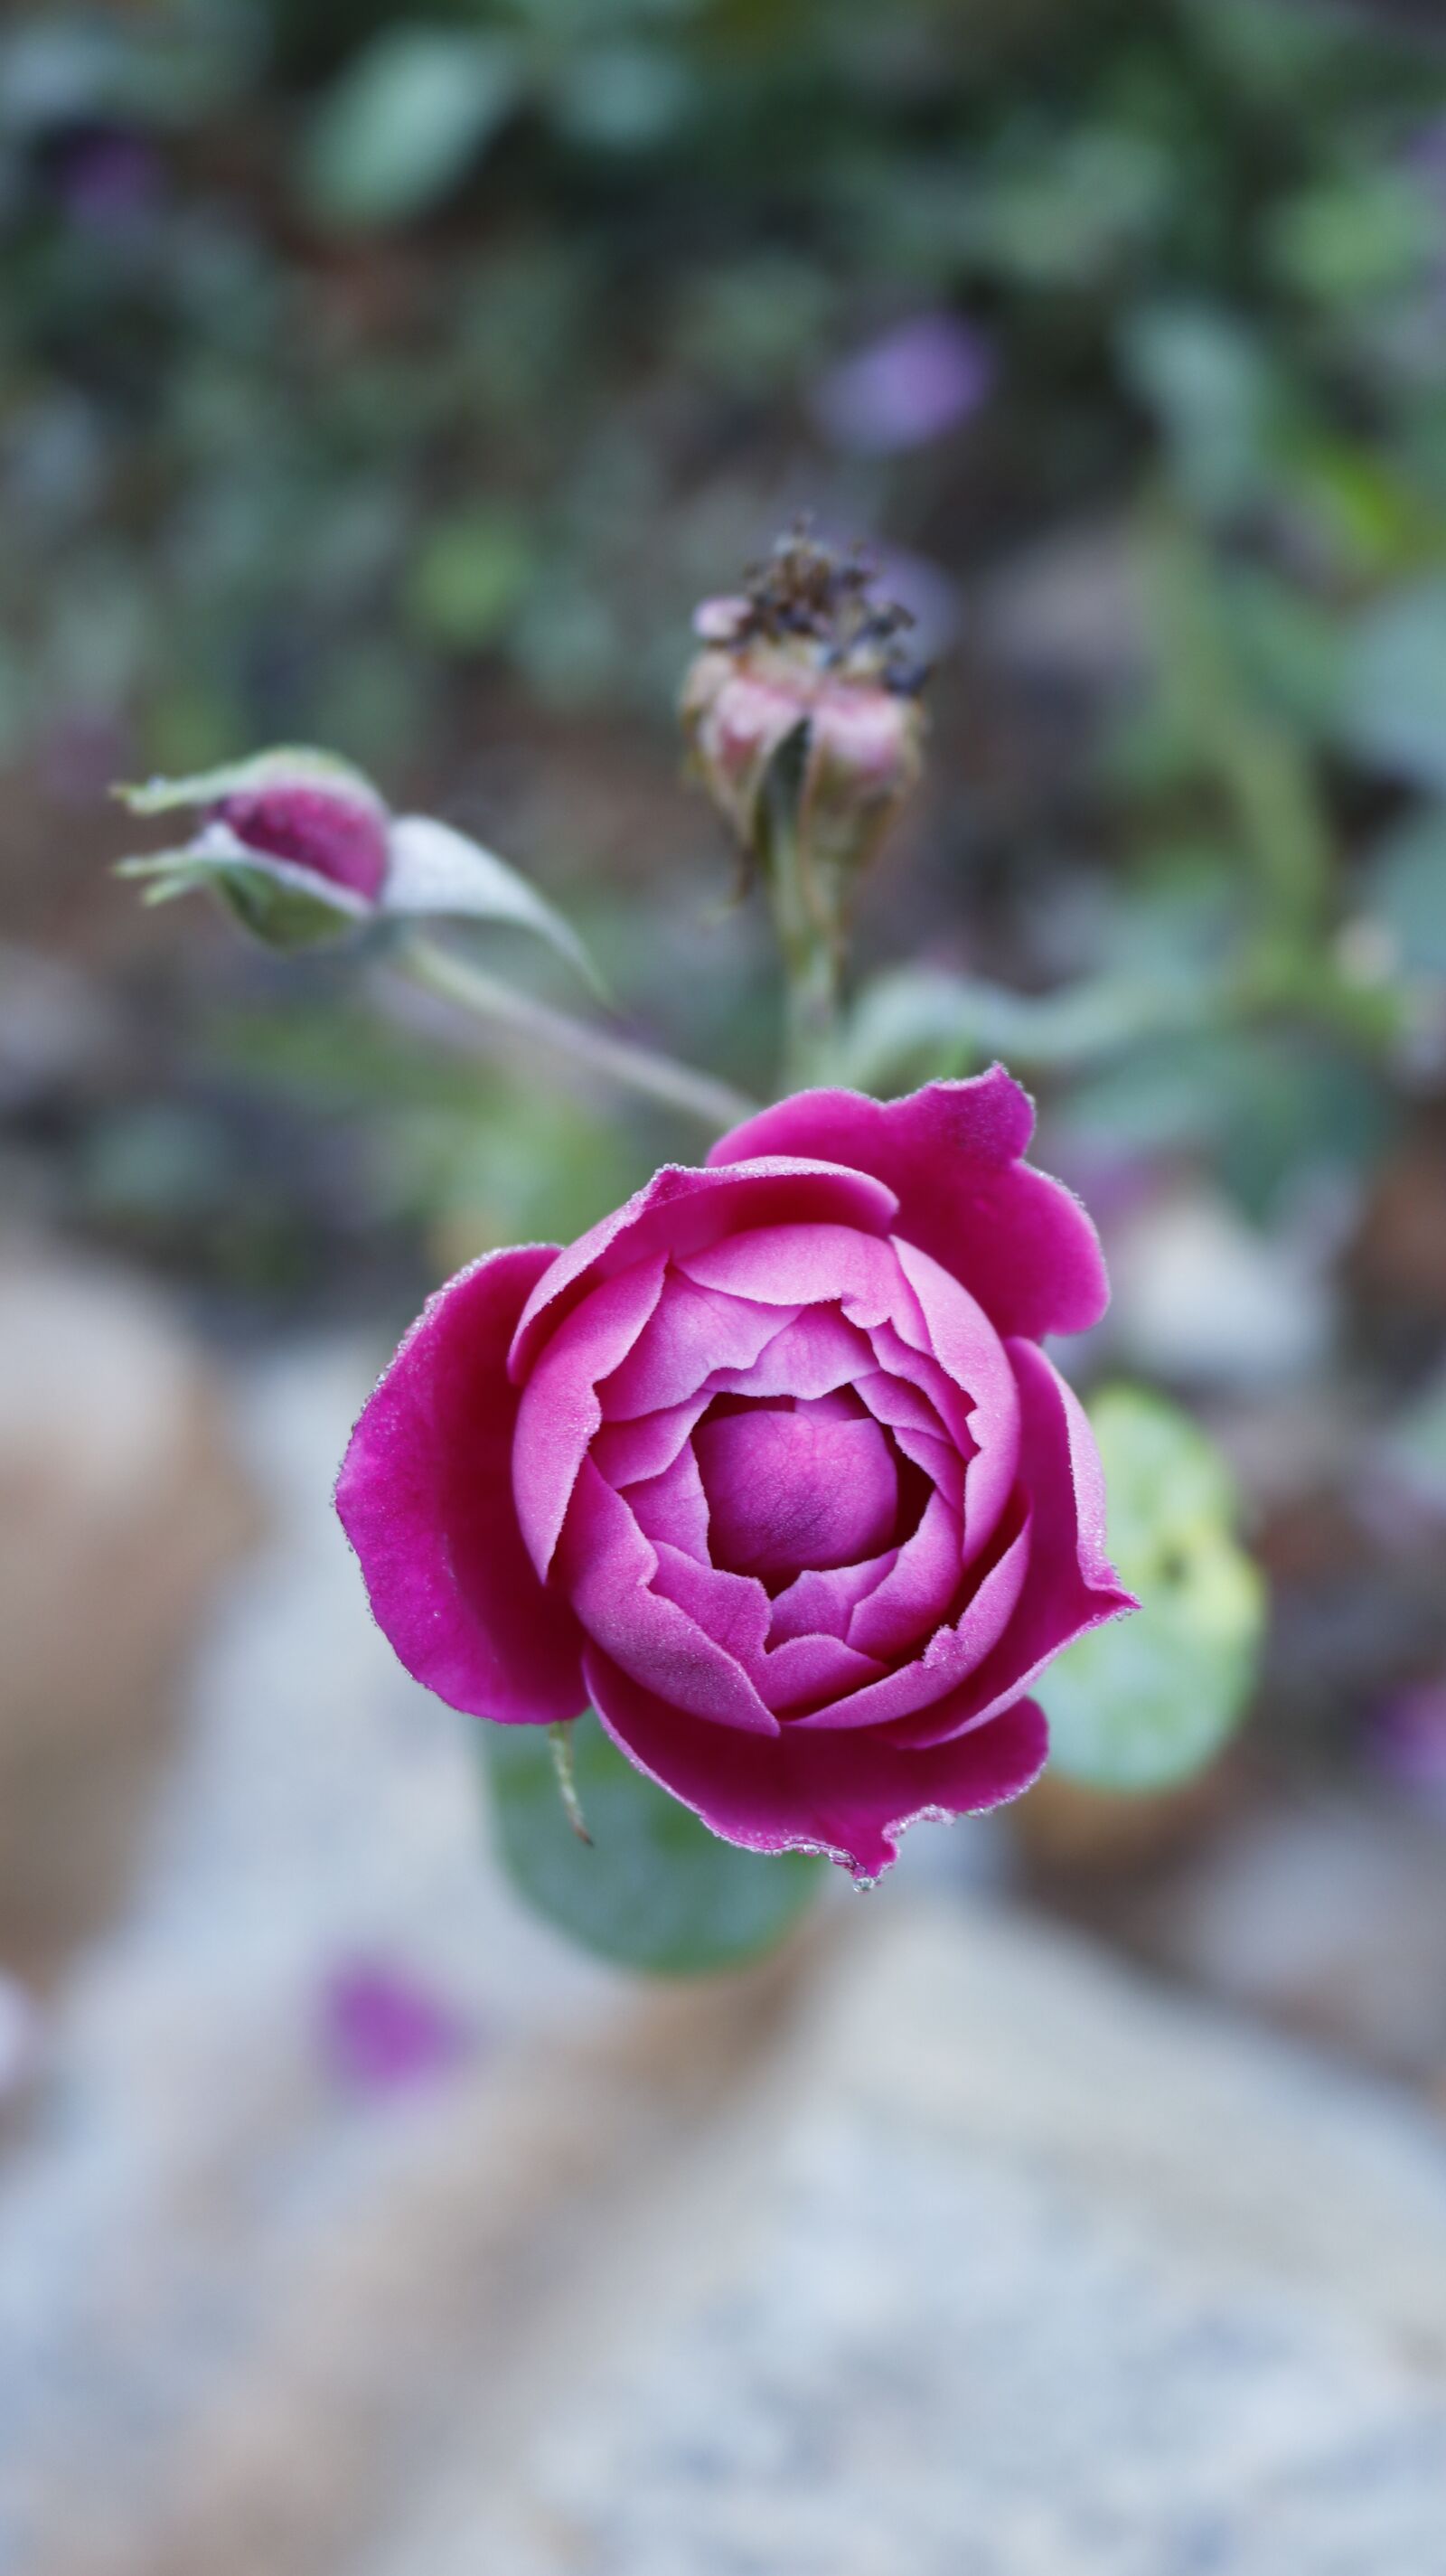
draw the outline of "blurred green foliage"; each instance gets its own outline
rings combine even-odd
[[[1428,688],[1434,626],[1393,619],[1394,588],[1441,558],[1446,527],[1446,379],[1439,328],[1446,67],[1435,50],[1290,0],[1037,0],[1027,8],[858,0],[622,0],[392,8],[319,0],[163,0],[143,11],[19,8],[0,37],[0,434],[11,537],[0,579],[5,729],[14,745],[76,710],[136,726],[146,761],[187,766],[286,728],[377,762],[404,763],[446,733],[448,672],[494,650],[545,700],[660,705],[673,681],[689,597],[756,538],[770,491],[802,490],[904,542],[952,534],[953,484],[986,466],[1002,521],[1083,506],[1154,469],[1221,543],[1254,517],[1255,559],[1350,632],[1359,691],[1344,728],[1363,759],[1397,765],[1401,726],[1371,717],[1403,654]],[[973,447],[865,467],[828,452],[807,412],[812,373],[877,320],[935,303],[970,309],[1001,349],[997,400]]]
[[[839,1072],[885,1091],[1003,1054],[1042,1095],[1046,1158],[1131,1191],[1188,1170],[1263,1233],[1311,1221],[1321,1262],[1346,1240],[1389,1152],[1434,1139],[1446,1066],[1446,29],[1339,0],[547,0],[159,0],[140,6],[12,6],[0,33],[0,760],[11,780],[191,769],[279,738],[323,741],[368,767],[393,799],[452,813],[483,735],[523,815],[617,994],[698,1060],[758,1083],[776,995],[744,926],[709,927],[703,850],[632,832],[620,744],[666,781],[689,614],[806,502],[830,530],[874,536],[957,651],[943,673],[919,865],[880,867]],[[286,1282],[308,1208],[338,1270],[365,1244],[429,1241],[420,1268],[504,1239],[572,1234],[687,1138],[505,1069],[435,1061],[424,1031],[378,1028],[321,968],[292,995],[259,971],[211,1032],[209,1084],[180,1110],[146,1086],[87,1125],[71,1161],[82,1214],[133,1243]],[[839,366],[921,314],[970,335],[979,385],[952,425],[881,437],[840,403]],[[1440,1318],[1413,1292],[1347,1324],[1368,1407],[1406,1418]],[[277,1147],[283,1095],[315,1130],[298,1176]],[[1153,1632],[1137,1621],[1097,1651],[1145,1655]],[[586,817],[608,795],[622,822],[589,843]]]
[[[1141,1388],[1114,1385],[1101,1390],[1090,1410],[1108,1488],[1111,1559],[1141,1604],[1136,1612],[1079,1640],[1042,1678],[1037,1692],[1049,1718],[1052,1762],[1065,1776],[1099,1788],[1136,1791],[1167,1788],[1201,1771],[1232,1733],[1252,1692],[1265,1604],[1260,1573],[1233,1535],[1240,1503],[1221,1453],[1179,1409]]]
[[[632,1768],[590,1711],[570,1729],[569,1771],[588,1843],[571,1828],[559,1794],[552,1746],[542,1728],[492,1725],[481,1733],[499,1856],[529,1905],[583,1946],[620,1965],[660,1975],[695,1975],[738,1966],[777,1944],[816,1897],[827,1870],[822,1860],[797,1854],[764,1857],[718,1840],[689,1810]]]

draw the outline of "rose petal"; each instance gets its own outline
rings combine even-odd
[[[719,1837],[755,1851],[818,1850],[847,1866],[860,1878],[876,1877],[896,1856],[897,1837],[911,1822],[985,1811],[1021,1793],[1039,1774],[1047,1753],[1047,1727],[1040,1709],[1025,1700],[977,1731],[917,1754],[869,1733],[822,1737],[790,1724],[774,1738],[737,1734],[681,1715],[592,1649],[585,1664],[593,1704],[613,1739],[640,1770],[695,1811]]]
[[[277,778],[238,789],[220,800],[214,813],[246,847],[297,866],[374,904],[378,901],[388,866],[388,827],[386,807],[364,784],[337,780],[321,784],[300,778]]]
[[[766,1406],[705,1418],[692,1440],[708,1499],[711,1555],[715,1563],[764,1580],[791,1581],[799,1572],[852,1563],[881,1551],[893,1538],[899,1505],[898,1474],[885,1432],[867,1415],[838,1419],[804,1404],[783,1410]]]
[[[512,1466],[512,1481],[520,1525],[538,1573],[546,1578],[578,1472],[604,1413],[597,1382],[609,1378],[639,1338],[663,1293],[665,1263],[657,1256],[601,1283],[572,1311],[540,1354],[521,1396]]]
[[[890,1241],[845,1224],[782,1220],[774,1225],[740,1230],[680,1258],[679,1264],[695,1282],[765,1306],[794,1307],[841,1305],[846,1318],[865,1327],[902,1313],[923,1337],[925,1328]]]
[[[933,1353],[950,1378],[971,1398],[967,1430],[975,1448],[964,1469],[964,1562],[976,1560],[993,1534],[1013,1486],[1019,1455],[1019,1398],[1009,1359],[982,1309],[961,1285],[926,1253],[901,1240],[896,1245],[900,1265],[922,1308]]]
[[[523,1313],[508,1362],[515,1381],[525,1378],[542,1341],[597,1280],[663,1252],[679,1259],[732,1229],[790,1221],[818,1221],[883,1235],[897,1212],[894,1193],[876,1179],[807,1158],[764,1157],[745,1164],[735,1155],[724,1169],[665,1166],[639,1193],[560,1254],[534,1288]]]
[[[602,1412],[609,1421],[636,1418],[685,1401],[718,1367],[745,1372],[780,1328],[777,1310],[702,1287],[676,1269],[668,1269],[655,1314],[601,1390]]]
[[[999,1643],[973,1673],[961,1703],[969,1723],[982,1721],[1027,1689],[1050,1661],[1079,1636],[1138,1605],[1120,1583],[1106,1553],[1103,1475],[1092,1431],[1076,1396],[1036,1345],[1023,1339],[1008,1345],[1021,1396],[1020,1489],[1030,1497],[1032,1525],[1028,1573],[1016,1610]],[[933,1707],[899,1739],[919,1744],[930,1742],[945,1712]]]
[[[651,1414],[616,1423],[604,1421],[592,1440],[590,1456],[609,1483],[619,1490],[661,1474],[675,1461],[711,1399],[711,1390],[705,1387],[682,1403]]]
[[[858,1691],[794,1721],[810,1728],[888,1727],[927,1708],[938,1722],[936,1731],[921,1735],[920,1741],[934,1741],[960,1729],[977,1710],[977,1700],[966,1705],[960,1693],[1009,1632],[1025,1582],[1032,1540],[1027,1519],[1006,1538],[965,1605],[948,1625],[939,1627],[917,1656]],[[956,1713],[946,1727],[942,1715],[945,1702]]]
[[[709,1507],[692,1444],[685,1442],[675,1458],[658,1476],[628,1486],[625,1497],[640,1530],[655,1546],[670,1545],[705,1566],[709,1564]]]
[[[616,1494],[588,1459],[581,1469],[557,1553],[555,1573],[583,1626],[623,1669],[666,1695],[672,1704],[729,1730],[772,1733],[778,1725],[734,1655],[653,1584],[659,1562],[657,1550],[640,1529],[627,1502]]]
[[[935,1258],[975,1296],[1001,1334],[1029,1336],[1082,1330],[1097,1321],[1107,1305],[1108,1287],[1096,1233],[1084,1209],[1061,1185],[1020,1160],[1033,1132],[1033,1112],[1028,1097],[999,1064],[968,1081],[932,1083],[907,1098],[884,1104],[842,1089],[798,1093],[745,1122],[711,1149],[710,1166],[742,1166],[758,1156],[790,1153],[824,1159],[882,1179],[898,1193],[898,1232]]]
[[[544,1723],[575,1716],[586,1703],[579,1661],[582,1634],[565,1602],[542,1587],[526,1550],[513,1504],[510,1462],[519,1399],[506,1376],[506,1351],[525,1299],[555,1257],[547,1246],[497,1252],[462,1273],[434,1296],[406,1338],[354,1429],[336,1488],[337,1511],[362,1567],[374,1615],[407,1671],[453,1707],[505,1723]]]
[[[822,1305],[807,1308],[779,1327],[749,1369],[715,1368],[707,1381],[711,1391],[745,1393],[756,1398],[782,1394],[810,1400],[851,1384],[860,1371],[873,1366],[869,1342],[834,1306]],[[774,1323],[778,1327],[778,1309],[769,1307]]]
[[[962,1569],[962,1537],[959,1516],[937,1489],[930,1497],[915,1533],[899,1548],[894,1566],[858,1604],[846,1630],[847,1642],[870,1656],[890,1658],[924,1643],[945,1620],[960,1584]]]
[[[775,1647],[794,1637],[815,1634],[831,1634],[846,1639],[849,1621],[857,1603],[875,1589],[897,1560],[899,1551],[892,1547],[880,1555],[853,1565],[805,1572],[773,1599],[769,1643]]]
[[[734,1655],[768,1708],[778,1717],[831,1700],[881,1676],[885,1667],[832,1636],[812,1634],[789,1641],[776,1651],[764,1652],[770,1605],[762,1585],[753,1578],[720,1571],[664,1543],[657,1545],[658,1566],[653,1589],[673,1602]]]

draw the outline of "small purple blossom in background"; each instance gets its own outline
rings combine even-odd
[[[982,334],[958,316],[940,312],[921,314],[889,330],[830,369],[814,389],[810,408],[829,443],[850,454],[885,455],[921,447],[961,426],[980,408],[992,388],[996,370],[992,349]]]
[[[1373,1768],[1394,1787],[1446,1819],[1446,1676],[1407,1686],[1376,1707],[1368,1724],[1367,1751]]]
[[[471,2037],[459,2015],[408,1972],[379,1961],[357,1959],[337,1969],[326,1982],[321,2001],[321,2043],[326,2062],[339,2079],[361,2094],[387,2095],[413,2089],[446,2075],[468,2052]]]
[[[84,231],[109,234],[129,230],[153,214],[161,198],[161,166],[152,147],[138,136],[119,128],[97,127],[74,131],[58,147],[56,161],[56,190],[71,222]]]

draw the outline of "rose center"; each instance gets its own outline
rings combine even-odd
[[[781,1585],[806,1570],[848,1565],[879,1552],[892,1542],[899,1511],[899,1481],[891,1444],[873,1419],[839,1412],[827,1399],[708,1415],[694,1434],[694,1449],[708,1504],[710,1554],[716,1567]]]

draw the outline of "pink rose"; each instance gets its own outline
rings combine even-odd
[[[998,1067],[885,1105],[846,1091],[805,1092],[762,1112],[717,1145],[705,1169],[669,1168],[569,1249],[510,1248],[479,1261],[438,1292],[404,1342],[353,1432],[336,1497],[379,1623],[408,1670],[458,1709],[512,1725],[571,1719],[590,1702],[625,1755],[725,1839],[762,1852],[821,1849],[868,1878],[889,1864],[904,1824],[990,1808],[1027,1788],[1046,1759],[1047,1724],[1026,1691],[1047,1662],[1085,1631],[1133,1606],[1106,1559],[1100,1462],[1080,1407],[1039,1346],[1040,1335],[1092,1325],[1108,1290],[1094,1227],[1066,1190],[1021,1160],[1034,1123],[1027,1095]]]

